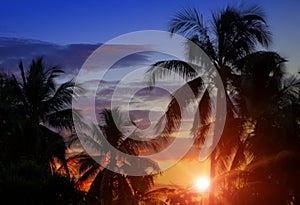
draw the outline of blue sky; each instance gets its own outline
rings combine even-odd
[[[0,15],[0,36],[36,39],[60,44],[79,43],[102,43],[120,35],[125,33],[140,30],[151,29],[168,30],[168,21],[175,12],[186,6],[196,6],[203,14],[205,19],[209,18],[211,11],[216,11],[228,4],[236,4],[247,1],[227,0],[167,0],[163,1],[155,0],[148,0],[140,1],[136,0],[124,1],[119,0],[111,1],[85,1],[81,0],[73,1],[69,0],[63,1],[58,0],[46,1],[29,0],[25,1],[19,0],[1,0],[0,6],[1,10]],[[300,43],[299,39],[300,33],[300,1],[296,0],[289,0],[285,1],[277,0],[265,0],[262,2],[258,0],[251,0],[246,3],[256,3],[262,6],[266,13],[269,24],[274,35],[274,43],[271,49],[279,52],[290,61],[289,66],[292,71],[299,70],[300,66]]]
[[[299,39],[300,33],[300,0],[250,0],[246,1],[234,0],[133,0],[127,1],[123,0],[92,0],[92,1],[80,0],[0,0],[0,37],[11,37],[40,40],[63,45],[74,43],[89,43],[94,44],[99,43],[103,43],[122,34],[140,30],[168,30],[168,21],[176,11],[178,11],[184,7],[195,6],[203,15],[205,19],[209,19],[212,11],[217,11],[228,4],[235,5],[243,2],[252,3],[256,3],[261,6],[267,15],[267,20],[274,35],[274,43],[270,49],[278,52],[289,60],[288,68],[290,72],[297,72],[300,68],[300,43]],[[42,44],[38,51],[38,55],[42,55],[44,51],[48,55],[48,59],[52,57],[62,63],[66,61],[64,65],[71,67],[71,69],[76,69],[85,61],[86,55],[80,56],[81,46],[70,47],[47,45]],[[14,46],[11,52],[0,41],[0,62],[6,57],[12,56],[14,62],[9,63],[17,66],[17,62],[20,58],[24,58],[26,51],[31,61],[31,50],[35,50],[31,44],[20,48],[19,44]],[[182,175],[187,176],[184,181],[189,183],[193,182],[189,175],[181,171],[186,171],[193,170],[192,176],[196,175],[194,170],[199,169],[193,165],[182,164],[178,163],[178,167],[166,175],[166,183],[181,183]],[[166,99],[160,99],[161,95],[151,96],[146,101],[140,96],[135,96],[134,100],[138,101],[146,102],[142,108],[147,109],[152,106],[159,106]],[[112,90],[109,86],[108,89],[102,91],[101,96],[101,102],[97,97],[97,105],[101,108],[110,102]],[[132,59],[136,63],[138,58],[143,60],[143,56],[136,56]],[[124,96],[120,96],[120,103],[123,103]],[[73,72],[69,71],[71,77],[73,77]],[[135,84],[136,88],[138,86],[143,87],[139,84]],[[199,166],[199,162],[196,161],[195,165]],[[93,46],[86,49],[93,50]],[[87,50],[84,54],[91,54]],[[177,182],[174,176],[178,177]],[[188,165],[189,169],[185,169]]]

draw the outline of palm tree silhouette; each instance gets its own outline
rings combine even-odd
[[[241,72],[241,76],[240,83],[241,94],[244,98],[248,113],[254,120],[256,116],[260,114],[269,103],[273,96],[278,94],[282,86],[282,81],[285,74],[285,64],[286,60],[277,53],[268,51],[258,51],[260,52],[255,52],[239,60],[235,63],[237,70]]]
[[[20,73],[18,76],[0,73],[0,126],[1,132],[0,143],[0,147],[2,151],[0,155],[0,163],[1,203],[29,204],[84,204],[84,195],[75,186],[74,180],[70,177],[66,159],[66,145],[63,136],[58,133],[64,129],[70,132],[73,126],[71,111],[70,106],[72,97],[79,88],[75,87],[72,81],[66,82],[57,87],[55,79],[64,72],[55,66],[47,68],[44,63],[42,58],[38,58],[30,63],[28,70],[24,69],[22,62],[19,63]],[[58,172],[56,164],[57,161],[62,164],[61,169],[63,173]],[[18,197],[14,197],[17,193]]]
[[[238,191],[252,189],[250,184],[257,183],[252,180],[260,174],[253,172],[252,168],[252,164],[257,162],[257,158],[259,154],[258,150],[262,150],[268,143],[263,143],[264,140],[257,141],[257,135],[255,130],[263,125],[260,121],[268,110],[274,110],[279,105],[274,105],[275,99],[281,91],[282,87],[283,76],[285,75],[284,68],[284,63],[287,61],[274,52],[260,51],[248,55],[235,63],[235,68],[241,73],[240,84],[240,94],[245,100],[245,111],[247,111],[247,118],[245,123],[239,129],[233,130],[229,130],[225,127],[223,135],[219,145],[222,146],[222,141],[226,140],[226,136],[232,139],[236,138],[241,140],[239,141],[233,141],[233,144],[229,147],[236,149],[233,156],[231,152],[232,158],[225,158],[225,166],[227,163],[227,171],[217,177],[217,181],[223,185],[222,191],[219,195],[229,201],[233,201],[234,195],[237,195]],[[222,165],[223,158],[217,163]],[[264,125],[270,125],[271,120]],[[231,121],[229,128],[233,128]],[[272,139],[266,135],[265,135],[266,139]],[[243,131],[239,133],[236,131],[238,130]],[[242,203],[238,201],[234,203]],[[267,195],[264,200],[267,200]]]
[[[54,160],[55,158],[65,165],[66,172],[69,172],[65,163],[66,146],[64,139],[57,131],[63,129],[71,131],[73,126],[72,117],[72,112],[70,108],[72,97],[79,88],[74,86],[73,82],[69,81],[57,86],[55,79],[64,72],[56,66],[47,68],[44,63],[42,56],[32,61],[27,71],[24,69],[22,60],[19,65],[20,73],[20,77],[14,76],[3,76],[1,90],[1,111],[5,114],[6,122],[10,122],[13,128],[17,130],[14,137],[22,142],[21,145],[17,142],[15,144],[10,144],[6,147],[12,147],[16,146],[21,148],[18,152],[22,158],[27,158],[36,160],[49,167],[49,163],[55,164]],[[21,157],[18,155],[15,161]]]
[[[119,109],[105,109],[100,113],[104,123],[98,126],[101,128],[97,129],[96,125],[86,129],[88,133],[80,133],[82,138],[80,139],[82,143],[89,147],[90,150],[95,150],[93,157],[85,152],[70,157],[69,161],[79,165],[79,172],[80,176],[78,180],[79,185],[85,184],[88,180],[93,179],[88,192],[91,197],[90,203],[95,204],[136,204],[143,199],[144,194],[153,184],[153,175],[147,172],[148,167],[156,172],[160,169],[155,163],[150,160],[140,160],[138,164],[137,163],[118,155],[116,151],[107,148],[108,143],[124,153],[137,156],[140,149],[144,148],[140,142],[135,140],[134,139],[138,139],[137,135],[133,138],[125,137],[122,130],[126,124],[123,119]],[[133,167],[140,170],[144,170],[144,176],[131,176],[125,173],[128,167]]]
[[[184,10],[177,13],[170,22],[170,32],[180,34],[191,40],[201,48],[210,58],[220,75],[226,91],[227,112],[226,121],[223,134],[221,138],[222,141],[212,153],[210,157],[211,165],[211,180],[215,180],[217,163],[221,157],[226,157],[222,153],[228,149],[228,143],[235,141],[234,144],[239,144],[240,140],[240,136],[236,134],[232,136],[225,136],[226,130],[239,130],[244,122],[245,112],[246,109],[244,101],[241,95],[240,83],[241,79],[241,75],[236,66],[237,61],[241,60],[256,50],[256,46],[259,45],[266,47],[271,43],[271,34],[264,18],[264,14],[258,6],[253,6],[247,7],[243,6],[239,7],[228,6],[219,13],[213,13],[210,25],[206,25],[202,17],[197,10],[193,8]],[[163,68],[173,71],[180,74],[188,80],[187,84],[192,90],[197,98],[200,94],[199,90],[203,89],[203,84],[201,76],[191,80],[190,78],[195,71],[187,64],[183,62],[175,60],[163,61],[155,63],[147,72],[153,78],[158,78],[163,77],[166,73]],[[205,138],[210,124],[209,119],[211,111],[210,106],[211,100],[208,91],[204,89],[203,96],[198,106],[200,115],[200,120],[194,120],[194,126],[192,131],[195,135],[197,141],[201,143]],[[178,126],[177,122],[182,118],[175,98],[173,98],[169,105],[166,113],[167,123],[164,132],[170,134],[175,131]],[[215,192],[214,183],[212,183],[210,193],[210,204],[214,204],[214,196]],[[190,58],[197,58],[197,55],[191,50],[187,52]],[[151,80],[155,83],[155,79]],[[180,92],[179,88],[176,92]]]
[[[299,185],[300,181],[298,174],[300,170],[299,164],[300,160],[299,145],[300,145],[299,136],[300,127],[299,122],[300,105],[299,103],[300,85],[299,76],[291,76],[283,79],[277,91],[267,95],[267,103],[265,103],[263,109],[258,108],[259,112],[255,112],[255,121],[256,125],[253,131],[253,136],[249,141],[251,145],[250,149],[254,154],[254,159],[248,167],[248,170],[255,173],[255,179],[256,187],[249,186],[241,191],[243,196],[240,201],[246,200],[245,196],[256,192],[261,194],[250,199],[259,203],[266,201],[273,204],[281,204],[286,203],[295,204],[299,202],[300,194],[300,189]],[[269,75],[268,79],[272,80],[274,75]],[[270,81],[266,81],[266,85],[274,86],[268,83]],[[265,88],[261,88],[269,90],[269,86]]]

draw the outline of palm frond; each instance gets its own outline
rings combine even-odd
[[[148,77],[148,82],[149,86],[153,86],[157,80],[162,79],[163,79],[168,76],[171,77],[173,72],[181,76],[183,79],[188,80],[192,79],[196,77],[198,72],[194,69],[197,65],[193,65],[193,67],[187,63],[182,61],[176,60],[170,60],[168,61],[160,61],[155,63],[148,69],[146,73],[146,77]]]
[[[267,47],[271,42],[271,34],[264,18],[264,14],[258,6],[246,7],[237,8],[229,6],[221,12],[213,15],[213,22],[214,34],[217,38],[218,46],[218,57],[219,65],[222,66],[227,62],[232,63],[238,58],[241,58],[255,50],[257,43],[263,46]]]
[[[149,190],[154,184],[153,177],[148,175],[143,176],[139,177],[135,176],[129,176],[130,181],[132,186],[136,191],[137,189],[140,193],[144,193]]]
[[[181,11],[176,13],[174,17],[171,20],[169,24],[169,30],[171,33],[175,33],[182,34],[188,38],[189,38],[195,34],[195,32],[199,32],[199,34],[206,33],[206,28],[204,27],[203,20],[203,16],[199,14],[199,13],[196,8],[186,8]]]
[[[181,113],[186,106],[193,102],[195,102],[201,93],[201,89],[203,89],[204,83],[202,77],[198,77],[194,79],[185,84],[174,92],[171,97],[171,100],[167,108],[165,115],[161,118],[157,124],[158,125],[157,129],[160,130],[159,124],[160,125],[164,124],[163,121],[166,120],[165,126],[162,132],[162,135],[168,135],[174,132],[180,125],[180,123],[182,115]]]
[[[90,172],[92,169],[96,170],[100,169],[100,165],[90,156],[85,156],[84,158],[82,157],[79,159],[78,164],[80,165],[79,169],[79,173],[81,174],[85,173],[89,170]]]
[[[21,72],[22,82],[23,80],[23,85],[27,86],[26,85],[26,79],[24,70],[23,63],[21,60],[19,63],[19,68]]]
[[[290,77],[285,79],[283,85],[283,87],[280,91],[275,98],[285,98],[289,101],[284,101],[287,102],[298,102],[298,100],[300,96],[300,80],[299,76],[295,75],[294,76],[290,76]]]
[[[237,169],[242,165],[245,164],[246,158],[245,154],[244,151],[245,153],[246,143],[241,141],[238,143],[237,144],[237,148],[234,154],[234,156],[231,163],[229,170],[229,171]]]
[[[72,109],[66,109],[64,110],[60,110],[46,115],[45,119],[45,123],[50,126],[54,128],[65,129],[73,130],[71,129],[74,127],[72,115]]]
[[[175,15],[171,20],[169,24],[169,31],[172,33],[176,33],[180,34],[184,36],[193,42],[201,48],[212,59],[214,60],[217,58],[213,42],[210,38],[208,28],[204,25],[203,21],[203,17],[196,8],[186,8],[179,12],[175,14]],[[189,56],[191,56],[191,54],[195,54],[196,53],[191,50],[189,52]],[[196,56],[192,56],[192,58],[190,59],[192,59]]]
[[[80,141],[83,146],[89,149],[89,151],[92,151],[98,153],[102,153],[106,151],[107,151],[108,147],[105,146],[107,142],[102,134],[98,132],[98,129],[94,127],[94,130],[92,127],[92,133],[83,133],[85,132],[78,133],[76,134],[80,135]]]
[[[42,108],[45,109],[46,112],[53,112],[57,111],[61,109],[65,109],[67,107],[65,106],[71,105],[73,95],[74,83],[73,81],[69,81],[60,85],[59,87],[54,94],[54,95],[42,102]]]
[[[122,125],[124,125],[124,122],[121,114],[118,108],[114,108],[113,110],[107,109],[105,109],[100,113],[103,118],[104,122],[104,125],[100,125],[100,128],[103,133],[104,136],[111,145],[117,148],[119,148],[125,139],[122,131]]]
[[[191,133],[194,137],[196,141],[195,142],[199,145],[203,143],[208,132],[209,128],[211,124],[210,119],[212,113],[211,110],[212,109],[211,104],[211,98],[207,89],[206,89],[198,105],[198,112],[196,112],[194,117],[193,126],[191,129]]]
[[[55,78],[59,77],[60,75],[64,73],[65,72],[57,67],[59,66],[54,66],[44,71],[45,79],[45,86],[46,86],[53,92],[55,92],[56,87]],[[50,95],[50,92],[49,93]]]

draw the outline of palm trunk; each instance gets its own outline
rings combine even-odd
[[[209,195],[209,205],[215,205],[215,196],[216,188],[215,190],[216,182],[216,168],[217,166],[216,153],[218,145],[215,145],[215,143],[219,143],[214,141],[217,139],[213,138],[213,145],[216,146],[212,152],[210,158],[210,182],[211,180]],[[225,106],[221,104],[224,102],[224,98],[227,98],[226,91],[222,92],[223,91],[219,89],[217,90],[216,107],[216,115],[220,115],[220,110],[222,110],[221,106]],[[216,118],[215,120],[217,121],[221,119],[225,116],[215,116]],[[222,135],[222,133],[220,133],[217,131],[213,134],[218,134]]]
[[[215,203],[215,170],[216,164],[215,153],[215,149],[211,154],[210,159],[211,163],[210,161],[210,181],[211,181],[209,193],[209,197],[208,202],[209,200],[209,205],[214,205]]]
[[[37,161],[41,161],[43,160],[41,154],[41,145],[40,141],[39,124],[39,119],[38,114],[36,110],[33,110],[33,115],[31,117],[32,134],[31,135],[32,145],[31,149],[33,149],[32,151],[34,159],[39,160]]]

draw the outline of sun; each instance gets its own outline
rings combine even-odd
[[[197,178],[195,182],[195,188],[201,191],[205,191],[209,188],[210,184],[210,180],[206,177],[199,177],[201,178]]]

